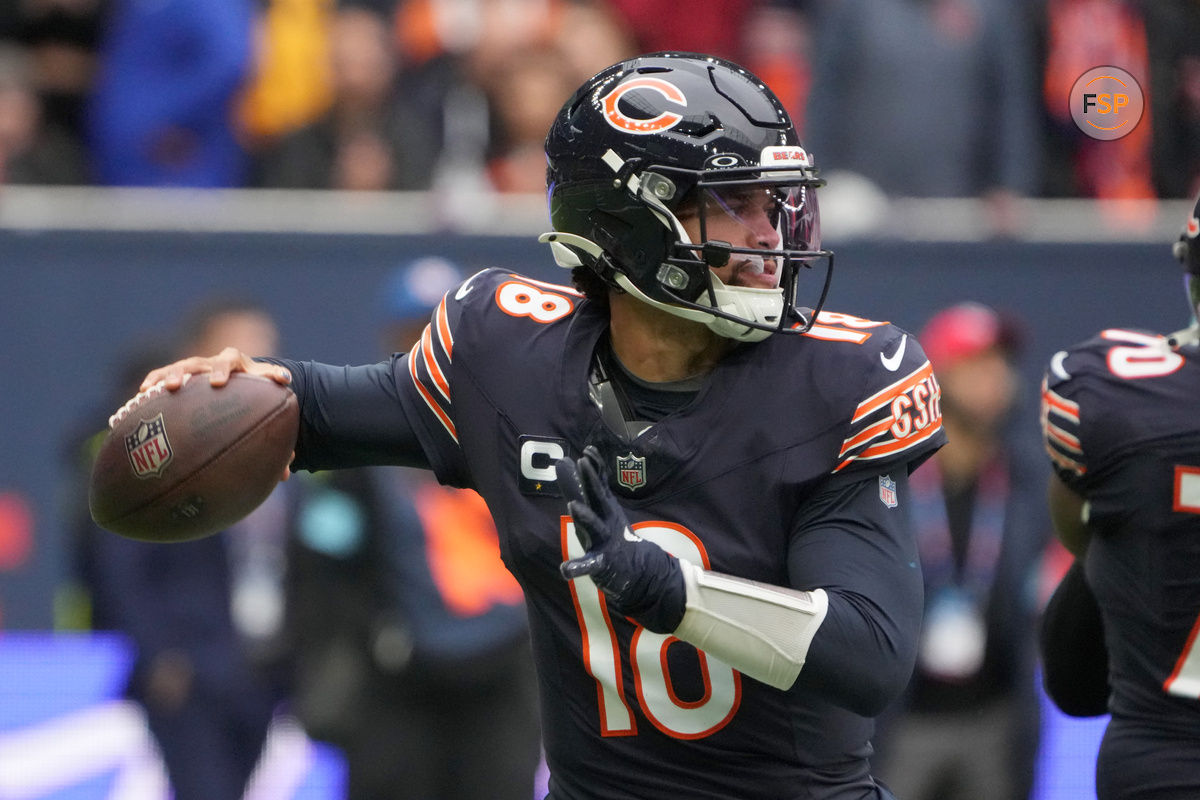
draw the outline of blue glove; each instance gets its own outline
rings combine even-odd
[[[606,596],[609,606],[651,631],[668,634],[677,629],[685,611],[686,587],[679,561],[660,547],[637,536],[630,527],[626,516],[609,487],[601,456],[595,447],[588,446],[579,460],[559,459],[555,465],[558,484],[568,501],[568,509],[586,554],[560,564],[560,573],[568,580],[588,575]]]

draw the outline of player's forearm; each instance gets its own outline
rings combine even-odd
[[[842,595],[831,596],[823,589],[804,591],[769,585],[709,571],[681,561],[687,592],[686,612],[674,635],[715,657],[748,676],[779,689],[790,689],[799,679],[833,703],[865,716],[875,716],[903,690],[911,673],[914,657],[913,648],[905,644],[915,638],[897,629],[889,631],[890,621],[884,621],[865,599]],[[826,655],[809,662],[816,639],[822,639],[816,650]]]
[[[1075,561],[1052,595],[1045,608],[1039,632],[1039,646],[1043,669],[1043,685],[1048,695],[1063,712],[1072,716],[1096,716],[1107,712],[1108,684],[1108,661],[1102,617],[1097,601],[1086,581],[1080,562]]]
[[[293,377],[292,386],[299,400],[301,420],[293,469],[316,470],[376,465],[428,466],[416,434],[404,413],[393,378],[392,361],[354,367],[274,359],[265,359],[288,368]]]
[[[790,688],[803,668],[810,645],[825,617],[828,602],[824,591],[802,592],[712,572],[681,561],[686,588],[686,608],[683,618],[674,635],[730,665],[744,674],[780,689]]]
[[[788,573],[793,587],[822,587],[828,595],[828,612],[810,646],[807,661],[796,682],[836,705],[864,716],[875,716],[900,695],[910,678],[915,660],[923,609],[922,578],[913,534],[906,510],[910,497],[907,477],[893,470],[895,489],[894,505],[880,495],[880,480],[874,476],[826,492],[813,503],[810,516],[794,538],[789,550]]]
[[[879,714],[902,693],[910,680],[915,662],[921,615],[918,589],[916,610],[910,614],[890,614],[874,600],[860,594],[841,592],[829,592],[829,609],[820,632],[810,648],[806,666],[796,682],[813,690],[833,704],[863,716],[873,717]]]
[[[1051,518],[1057,536],[1067,550],[1077,557],[1082,557],[1086,551],[1089,540],[1089,533],[1085,519],[1087,506],[1084,499],[1067,486],[1058,475],[1052,475],[1049,480],[1047,494]]]

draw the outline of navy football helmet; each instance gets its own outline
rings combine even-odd
[[[1199,195],[1178,239],[1173,245],[1173,254],[1183,267],[1185,272],[1185,285],[1193,318],[1191,327],[1170,336],[1170,341],[1173,346],[1188,344],[1200,344],[1200,197]]]
[[[772,91],[745,69],[719,58],[689,53],[664,52],[634,58],[609,67],[589,80],[564,104],[546,138],[548,196],[553,232],[542,235],[561,267],[593,269],[606,283],[672,314],[704,323],[721,336],[755,342],[774,332],[806,332],[824,301],[832,271],[832,253],[821,248],[816,188],[822,184],[810,155],[802,148],[788,114]],[[748,192],[763,202],[780,242],[775,250],[742,247],[706,236],[706,226],[716,213],[736,218]],[[711,270],[733,260],[762,267],[762,259],[774,260],[780,284],[774,288],[727,287]],[[826,264],[819,300],[807,310],[795,305],[800,272],[821,260]],[[692,241],[680,220],[681,207],[698,215],[700,241]]]

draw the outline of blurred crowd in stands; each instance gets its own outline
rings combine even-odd
[[[1174,198],[1193,195],[1200,184],[1200,3],[1188,0],[631,0],[0,0],[0,184],[310,188],[317,189],[536,192],[544,190],[542,139],[554,112],[584,78],[621,57],[662,48],[700,51],[731,58],[763,77],[791,109],[804,138],[825,170],[856,173],[887,196],[985,197],[1001,212],[1012,197]],[[1071,85],[1089,67],[1116,64],[1139,79],[1148,110],[1132,134],[1114,141],[1091,140],[1074,126],[1066,102]]]

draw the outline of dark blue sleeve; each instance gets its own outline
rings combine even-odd
[[[906,688],[914,666],[923,608],[923,585],[914,536],[903,507],[910,497],[906,470],[892,470],[881,488],[880,476],[832,482],[823,492],[807,504],[787,552],[790,586],[804,590],[823,588],[830,598],[827,615],[814,639],[797,682],[839,706],[864,716],[876,716]]]
[[[317,470],[377,465],[393,465],[429,468],[430,463],[404,410],[397,385],[397,376],[406,374],[406,355],[398,354],[376,364],[356,366],[336,366],[314,362],[302,362],[280,359],[262,359],[285,367],[293,374],[292,387],[299,401],[301,419],[293,470]]]
[[[1047,603],[1038,634],[1038,641],[1043,667],[1043,687],[1058,708],[1070,716],[1081,717],[1099,716],[1106,713],[1109,692],[1108,658],[1102,616],[1096,599],[1087,583],[1082,567],[1077,560],[1071,566]]]

